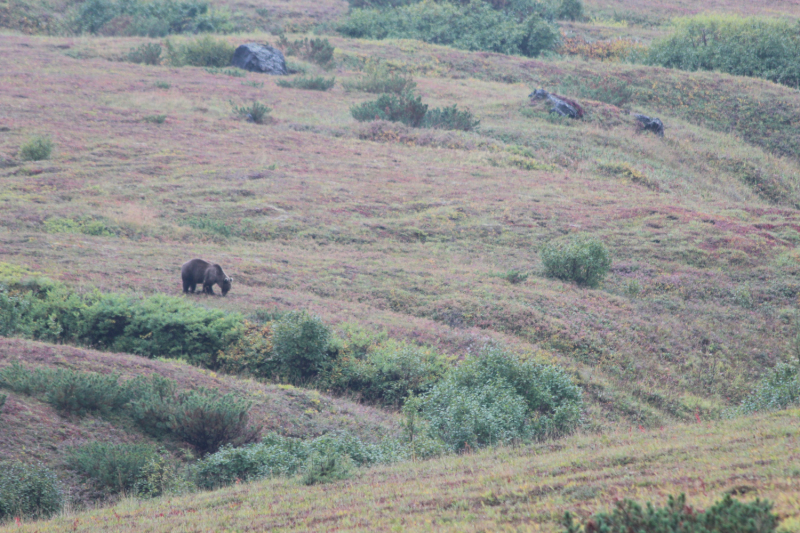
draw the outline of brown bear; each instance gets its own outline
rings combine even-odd
[[[232,279],[226,275],[220,265],[208,262],[204,260],[195,258],[183,264],[181,268],[181,275],[183,283],[183,293],[195,292],[196,284],[202,284],[204,293],[214,295],[213,286],[215,283],[219,285],[222,291],[224,297],[231,288]]]

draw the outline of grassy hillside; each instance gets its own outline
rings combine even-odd
[[[557,524],[567,509],[583,517],[611,508],[615,499],[631,498],[663,505],[670,494],[686,493],[690,504],[702,510],[729,492],[746,501],[764,497],[775,503],[775,510],[787,532],[800,530],[800,472],[794,459],[799,455],[798,409],[775,414],[720,423],[677,425],[653,431],[611,432],[603,435],[575,436],[557,443],[513,449],[498,449],[474,454],[362,471],[353,479],[333,485],[304,487],[295,478],[241,485],[208,493],[144,503],[129,499],[111,507],[18,527],[10,525],[0,531],[116,531],[234,531],[251,529],[275,531],[488,531],[563,531]]]
[[[0,149],[7,162],[2,172],[2,261],[25,265],[79,288],[179,293],[178,265],[196,255],[219,261],[237,281],[227,299],[196,298],[206,305],[236,310],[309,308],[331,322],[354,321],[458,355],[488,337],[503,340],[523,352],[543,354],[574,370],[594,401],[590,421],[600,427],[621,418],[652,426],[737,403],[765,367],[788,357],[797,289],[794,245],[798,240],[796,129],[766,128],[757,112],[739,113],[712,103],[738,98],[748,106],[769,98],[785,102],[789,126],[800,109],[795,91],[765,82],[712,74],[692,74],[642,67],[612,67],[594,63],[532,61],[403,42],[374,43],[334,39],[339,80],[356,76],[363,57],[377,57],[416,73],[421,95],[432,105],[460,104],[482,120],[478,134],[415,130],[389,123],[355,124],[348,107],[371,97],[337,87],[326,93],[277,88],[270,78],[251,74],[241,78],[194,68],[150,67],[109,60],[140,41],[125,39],[57,39],[8,36],[2,43],[9,82],[0,89],[0,100],[8,111]],[[592,233],[609,244],[615,263],[602,290],[588,290],[542,277],[538,249],[551,238],[577,231]],[[559,87],[585,104],[588,118],[578,123],[551,119],[545,106],[531,107],[526,98],[532,86]],[[620,91],[582,86],[594,75],[651,88],[616,106],[580,94],[615,95]],[[32,134],[49,135],[56,143],[56,157],[40,162],[20,162],[16,150]],[[260,126],[235,119],[231,107],[255,100],[274,107],[271,124]],[[668,127],[665,140],[637,133],[627,109],[660,115]],[[104,236],[87,235],[74,228],[87,219],[101,222]],[[503,276],[510,271],[530,272],[526,281],[514,285]],[[147,123],[143,117],[166,114],[164,124]]]

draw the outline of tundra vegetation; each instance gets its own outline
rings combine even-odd
[[[577,0],[266,0],[256,5],[229,2],[12,0],[1,6],[0,185],[0,531],[277,530],[536,530],[573,533],[603,530],[724,531],[732,522],[746,532],[800,531],[800,473],[796,468],[799,394],[800,157],[797,32],[800,9],[788,0],[776,0],[766,15],[742,0],[683,3]],[[180,265],[191,257],[217,257],[238,285],[225,299],[181,294]],[[266,42],[284,52],[291,76],[276,79],[230,67],[233,50],[244,42]],[[577,120],[550,113],[551,104],[527,99],[538,87],[579,103],[585,113]],[[663,138],[640,130],[636,113],[663,120]]]

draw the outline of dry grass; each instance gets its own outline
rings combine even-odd
[[[363,470],[354,479],[329,485],[305,487],[296,479],[279,479],[235,486],[213,492],[146,502],[127,500],[111,507],[3,529],[10,532],[75,532],[304,531],[477,531],[559,532],[558,521],[567,510],[584,517],[612,506],[615,499],[629,498],[663,505],[668,495],[685,492],[691,505],[704,509],[729,492],[744,500],[769,498],[787,531],[800,531],[800,471],[795,460],[800,452],[799,410],[791,410],[769,415],[723,422],[680,425],[648,431],[635,428],[604,434],[575,436],[559,442],[514,449],[496,449],[476,454]]]

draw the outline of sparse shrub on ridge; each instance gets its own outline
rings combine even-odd
[[[469,110],[459,110],[455,104],[450,107],[429,109],[426,113],[421,125],[424,128],[429,128],[451,130],[472,131],[477,128],[480,123],[472,114]]]
[[[428,105],[421,103],[421,96],[416,96],[412,93],[404,93],[400,96],[389,94],[382,95],[375,101],[367,102],[351,107],[351,114],[358,122],[365,122],[375,120],[383,120],[395,122],[401,122],[412,127],[420,127],[428,109]]]
[[[562,521],[565,533],[590,533],[594,532],[625,533],[633,531],[652,533],[740,533],[774,533],[778,526],[778,517],[771,512],[772,504],[765,500],[757,499],[753,502],[743,503],[733,499],[729,494],[709,508],[704,511],[695,510],[686,503],[686,496],[682,494],[676,498],[670,496],[665,507],[656,508],[649,502],[645,510],[637,503],[629,499],[616,502],[614,510],[610,513],[602,512],[594,515],[585,521],[583,525],[575,524],[573,516],[568,512]]]
[[[258,124],[263,124],[268,119],[272,109],[258,101],[253,101],[253,103],[248,106],[237,106],[233,105],[233,112],[241,119]]]
[[[135,48],[131,48],[127,56],[127,61],[139,64],[154,65],[159,65],[161,61],[162,46],[157,43],[145,43]]]
[[[334,48],[327,39],[318,38],[310,39],[306,38],[293,41],[289,41],[285,36],[282,35],[277,43],[277,47],[284,51],[286,56],[298,56],[305,60],[309,61],[327,69],[332,65],[334,53]]]
[[[605,277],[611,265],[611,259],[609,251],[600,240],[584,235],[578,235],[549,242],[540,250],[540,256],[547,276],[592,287],[597,287]]]
[[[19,150],[20,158],[24,161],[39,161],[49,159],[51,155],[54,145],[52,141],[48,137],[40,136],[34,136],[21,146]]]
[[[412,91],[416,88],[416,84],[410,76],[399,72],[390,72],[384,63],[373,61],[368,62],[362,75],[354,80],[344,82],[343,86],[346,91],[358,91],[370,93],[381,94],[391,93],[400,95]]]
[[[41,465],[27,465],[19,462],[9,463],[0,463],[0,521],[14,517],[35,518],[48,518],[61,510],[64,500],[61,485],[53,471]]]
[[[302,76],[291,79],[283,80],[279,80],[276,82],[278,86],[286,88],[292,88],[309,90],[326,91],[331,89],[335,83],[335,78],[333,77],[329,79],[322,77],[309,77]]]

